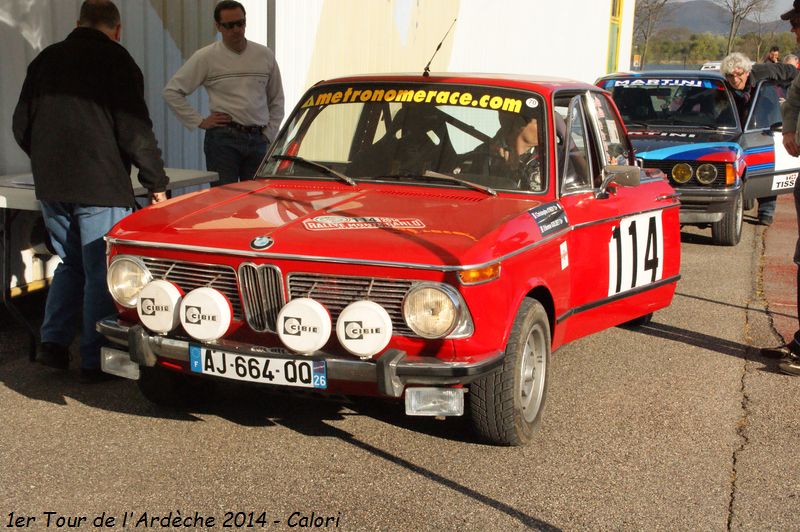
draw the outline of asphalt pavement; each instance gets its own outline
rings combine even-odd
[[[335,530],[800,530],[799,378],[780,374],[775,360],[760,358],[757,347],[779,345],[796,327],[793,254],[796,231],[792,203],[783,196],[772,227],[755,225],[754,211],[748,212],[741,244],[733,247],[711,246],[710,230],[683,228],[681,278],[672,306],[657,312],[652,323],[637,329],[614,328],[571,343],[553,354],[546,409],[539,433],[527,448],[506,448],[487,445],[471,436],[463,418],[435,419],[405,417],[402,406],[384,402],[298,396],[224,385],[208,403],[185,410],[164,410],[146,402],[132,381],[113,381],[89,386],[78,384],[76,364],[63,374],[28,362],[26,331],[2,313],[0,323],[0,528],[89,530],[102,521],[106,530],[150,530],[223,528],[225,522],[269,530],[324,529]],[[41,311],[41,298],[25,302],[27,315],[35,320]]]

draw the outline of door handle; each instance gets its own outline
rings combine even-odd
[[[658,201],[663,201],[671,199],[677,199],[680,197],[681,193],[679,192],[675,192],[675,193],[667,195],[661,195],[656,197],[657,202]]]

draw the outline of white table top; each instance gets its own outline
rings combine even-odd
[[[35,198],[32,174],[28,173],[0,176],[0,208],[6,208],[22,210],[39,210],[38,202]],[[170,180],[167,188],[170,190],[208,183],[217,181],[218,177],[217,173],[208,171],[170,168],[164,168]],[[138,196],[146,194],[146,190],[138,181],[138,169],[133,168],[131,176],[134,194]]]

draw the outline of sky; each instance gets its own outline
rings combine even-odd
[[[767,10],[765,20],[778,20],[781,14],[791,9],[792,5],[792,0],[774,0],[772,8]],[[689,0],[675,0],[681,2],[687,1]]]

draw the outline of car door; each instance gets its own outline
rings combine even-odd
[[[746,122],[741,142],[745,155],[746,171],[745,199],[750,199],[792,192],[800,167],[800,159],[791,157],[783,146],[782,140],[780,104],[784,101],[788,87],[788,82],[764,81],[758,85]]]
[[[583,136],[581,150],[587,159],[591,178],[584,180],[574,191],[571,183],[570,167],[574,166],[568,145],[561,165],[562,195],[561,200],[572,229],[568,241],[568,257],[572,268],[570,308],[565,318],[565,342],[639,317],[670,303],[678,276],[680,239],[678,221],[679,202],[674,191],[665,180],[644,178],[637,186],[619,186],[612,183],[604,193],[603,181],[612,172],[627,167],[629,172],[633,161],[632,149],[616,109],[605,93],[589,91],[571,99],[568,114],[569,143],[581,132]]]

